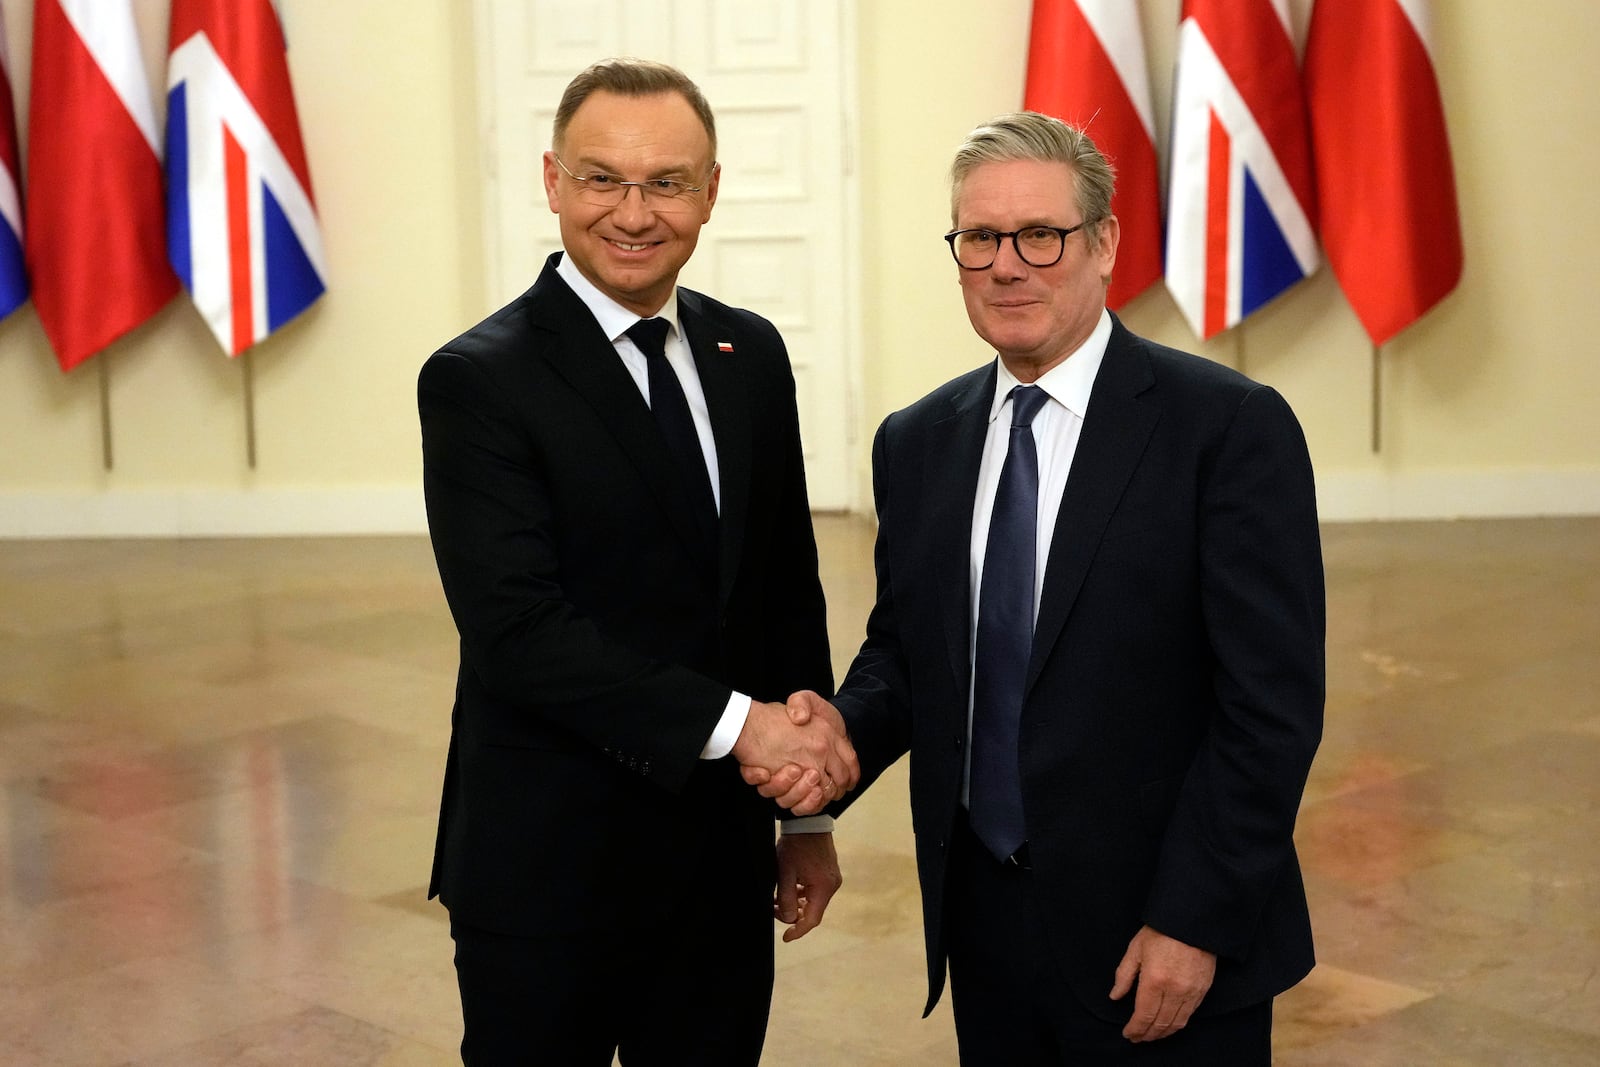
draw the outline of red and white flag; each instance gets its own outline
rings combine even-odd
[[[28,298],[28,282],[24,264],[20,158],[15,127],[13,95],[10,80],[3,13],[0,11],[0,318],[6,317]]]
[[[1381,345],[1410,325],[1453,289],[1461,277],[1463,257],[1458,210],[1446,124],[1431,49],[1428,0],[1318,0],[1312,11],[1304,69],[1319,201],[1319,228],[1328,261],[1373,344]]]
[[[1195,332],[1204,339],[1229,328],[1310,273],[1321,263],[1314,227],[1314,186],[1303,92],[1285,0],[1183,0],[1174,91],[1166,273],[1167,286]]]
[[[64,372],[74,367],[150,317],[176,293],[178,283],[165,257],[162,182],[157,124],[129,0],[36,0],[29,119],[25,248],[35,307]]]
[[[1162,274],[1159,178],[1148,70],[1137,6],[1124,0],[1034,0],[1024,108],[1057,117],[1087,132],[1118,172],[1112,210],[1119,220],[1121,235],[1114,275],[1107,296],[1107,305],[1116,310],[1157,281]]]
[[[171,12],[166,169],[168,180],[168,251],[172,264],[225,352],[235,357],[310,306],[326,289],[327,266],[289,73],[283,29],[272,0],[173,0]]]

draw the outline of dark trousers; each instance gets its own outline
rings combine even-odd
[[[1050,903],[1039,899],[1031,870],[997,862],[972,835],[962,817],[953,843],[947,904],[949,917],[950,973],[954,1016],[962,1067],[1060,1067],[1130,1065],[1142,1067],[1269,1067],[1271,1060],[1271,1001],[1218,1016],[1191,1019],[1185,1030],[1153,1042],[1134,1044],[1121,1036],[1122,1027],[1088,1011],[1067,984],[1048,945],[1041,912]],[[1103,978],[1108,995],[1115,977],[1109,970]]]
[[[757,1067],[764,1039],[773,982],[771,897],[753,908],[740,903],[739,914],[662,914],[657,927],[557,936],[521,937],[485,931],[451,921],[464,1022],[462,1061],[468,1067],[555,1065],[562,1067],[610,1067],[614,1053],[625,1067],[692,1064],[713,1067]],[[642,887],[641,907],[650,907],[648,887]]]

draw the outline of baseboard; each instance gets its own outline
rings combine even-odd
[[[1336,472],[1318,475],[1319,514],[1323,520],[1336,522],[1600,515],[1600,468],[1505,468],[1487,469],[1437,470],[1399,474]]]
[[[0,492],[0,539],[166,537],[319,536],[426,533],[426,519],[420,487],[369,487],[344,489],[172,490],[85,492]],[[1318,475],[1319,514],[1327,522],[1600,515],[1600,468],[1550,469],[1512,468],[1501,470],[1445,470],[1394,475],[1338,472]]]
[[[110,491],[98,493],[0,492],[0,538],[71,538],[315,536],[427,533],[421,487],[368,487],[332,489]]]

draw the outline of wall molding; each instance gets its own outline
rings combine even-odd
[[[325,536],[427,533],[426,516],[420,487],[384,486],[319,489],[47,491],[32,492],[0,491],[0,539]],[[1345,522],[1600,515],[1600,468],[1508,468],[1485,470],[1441,470],[1402,474],[1335,472],[1318,476],[1319,515],[1326,522]]]

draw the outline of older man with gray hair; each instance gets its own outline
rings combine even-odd
[[[951,173],[953,222],[948,241],[972,326],[999,357],[886,418],[874,441],[877,595],[864,642],[836,698],[868,782],[908,750],[932,1010],[949,969],[962,1062],[973,1064],[1270,1064],[1271,1000],[1313,967],[1310,922],[1291,831],[1321,729],[1324,692],[1324,587],[1311,463],[1300,427],[1282,396],[1228,368],[1136,337],[1104,305],[1119,240],[1111,168],[1084,132],[1037,113],[1003,115],[975,129],[958,151]],[[745,778],[799,811],[814,803],[797,769],[745,768]],[[804,693],[789,703],[796,722],[828,714],[822,696]]]

